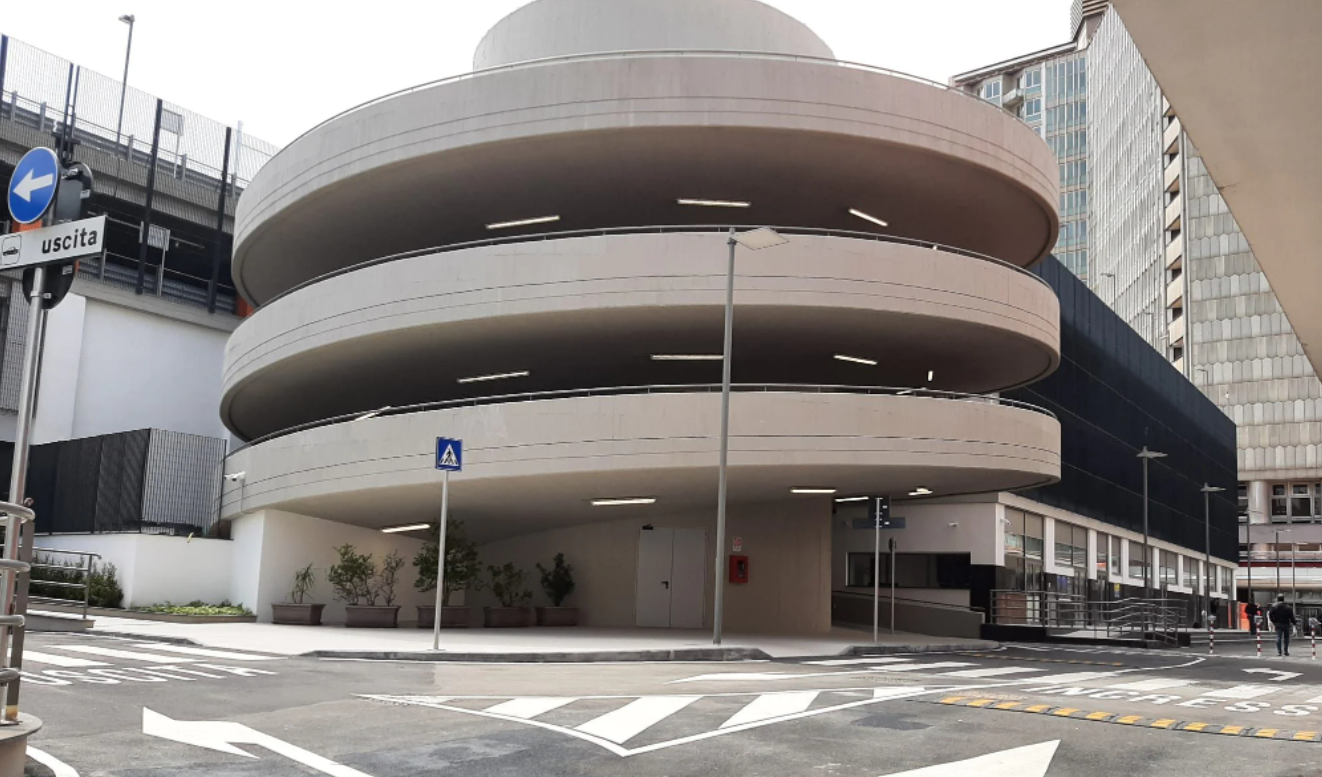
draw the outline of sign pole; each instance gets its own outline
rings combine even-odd
[[[444,603],[444,567],[446,555],[446,536],[448,517],[449,470],[444,470],[443,475],[442,502],[438,533],[436,601],[435,605],[433,631],[433,651],[439,651],[441,622]]]
[[[879,628],[880,552],[880,518],[874,508],[873,522],[874,530],[874,567],[873,571],[874,585],[873,631],[874,645],[879,643]]]
[[[891,635],[894,636],[896,632],[895,615],[895,595],[896,573],[896,550],[897,544],[893,537],[890,541],[890,585],[890,625]]]

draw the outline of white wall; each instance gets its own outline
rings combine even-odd
[[[87,300],[77,295],[70,295],[47,315],[45,341],[47,345],[43,353],[38,405],[33,427],[33,445],[72,439],[77,395]]]
[[[307,601],[327,604],[322,618],[329,623],[343,623],[344,605],[334,600],[333,592],[326,580],[326,570],[339,559],[334,548],[346,543],[353,544],[360,553],[370,553],[377,563],[394,549],[406,560],[396,592],[401,621],[416,621],[416,605],[433,603],[434,594],[419,594],[413,585],[417,575],[411,561],[424,544],[418,540],[288,512],[265,510],[243,515],[231,522],[234,551],[229,575],[231,600],[248,605],[264,623],[271,620],[270,604],[288,601],[294,573],[308,564],[313,563],[317,576],[317,585]]]
[[[102,555],[97,564],[112,563],[117,567],[117,578],[124,593],[123,607],[137,607],[170,602],[176,604],[199,600],[215,605],[228,597],[236,604],[249,604],[232,598],[230,581],[235,543],[221,540],[137,534],[100,534],[96,535],[45,535],[37,537],[38,554],[41,548],[93,552]],[[77,560],[71,556],[51,556],[58,561]]]

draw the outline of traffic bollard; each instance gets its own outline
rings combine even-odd
[[[1209,655],[1214,655],[1214,633],[1213,629],[1209,626],[1208,632],[1209,642]]]
[[[1312,650],[1312,660],[1317,660],[1316,641],[1316,633],[1310,634],[1310,638]]]
[[[1260,630],[1256,637],[1256,642],[1257,658],[1261,658],[1262,653],[1261,644],[1261,635]]]

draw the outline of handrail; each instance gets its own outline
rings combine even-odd
[[[725,233],[731,229],[748,230],[771,226],[781,234],[847,238],[899,244],[951,253],[996,264],[1031,278],[1049,289],[1050,285],[1038,275],[1022,267],[998,258],[971,250],[930,241],[870,232],[821,228],[766,225],[646,225],[601,228],[515,235],[462,242],[412,250],[380,257],[321,274],[287,289],[261,304],[260,308],[265,308],[294,293],[330,279],[372,267],[402,260],[483,247],[557,240],[639,234]]]
[[[1145,599],[1132,597],[1118,600],[1087,599],[1078,594],[1066,594],[1047,591],[1027,591],[1008,589],[996,589],[991,592],[991,623],[1032,625],[1081,631],[1104,632],[1107,637],[1138,632],[1142,639],[1153,639],[1168,643],[1177,642],[1181,621],[1187,613],[1185,601],[1163,597]]]
[[[65,583],[50,581],[30,581],[36,585],[60,588],[80,589],[83,593],[82,602],[82,619],[87,620],[90,603],[90,586],[91,578],[94,573],[94,559],[101,559],[102,555],[92,552],[33,547],[34,562],[42,554],[72,555],[86,560],[85,566],[70,567],[61,565],[33,564],[32,568],[61,570],[71,573],[78,572],[81,576],[81,583]],[[68,602],[71,600],[37,596],[29,598],[52,602]]]
[[[230,452],[226,458],[254,446],[300,432],[372,417],[406,415],[443,409],[555,399],[664,393],[710,393],[722,391],[722,384],[663,384],[530,392],[448,400],[396,407],[363,410],[290,427],[256,438]],[[1006,406],[1029,411],[1056,419],[1055,414],[1044,408],[1021,401],[984,395],[919,388],[804,384],[732,384],[730,390],[745,393],[835,393],[915,397]]]
[[[938,608],[962,612],[972,612],[983,613],[982,609],[969,606],[923,600],[897,596],[893,599],[898,603],[913,604],[928,607]],[[832,595],[846,596],[871,600],[875,594],[858,591],[853,591],[838,589],[832,589]],[[883,599],[891,600],[888,589],[884,589],[877,595]]]
[[[564,63],[636,58],[675,57],[727,57],[786,61],[835,66],[899,78],[957,94],[976,101],[992,110],[1011,116],[1025,124],[1014,112],[954,86],[911,74],[867,64],[821,57],[773,52],[747,51],[715,49],[665,49],[643,50],[635,49],[553,56],[505,64],[425,82],[376,97],[342,111],[320,122],[297,137],[274,154],[268,163],[309,135],[338,120],[367,108],[401,96],[435,87],[500,73]]]
[[[13,632],[25,629],[25,612],[18,607],[21,597],[16,596],[18,587],[18,576],[30,572],[30,563],[21,560],[20,544],[23,524],[34,521],[35,514],[31,507],[0,501],[0,515],[4,515],[5,539],[4,559],[0,559],[0,577],[3,581],[3,595],[0,599],[0,613],[7,613],[0,617],[0,685],[18,682],[22,672],[13,665],[21,665],[22,652],[20,645],[15,644],[15,651],[10,650]],[[4,720],[12,721],[8,710]]]

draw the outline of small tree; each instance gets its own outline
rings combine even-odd
[[[372,583],[377,571],[370,554],[358,554],[352,544],[346,544],[336,548],[340,561],[328,568],[327,581],[332,585],[337,600],[353,605],[365,604],[374,606],[376,599]]]
[[[447,530],[443,593],[443,606],[448,606],[454,592],[471,588],[476,590],[482,587],[481,570],[476,543],[468,536],[463,520],[449,522]],[[436,589],[439,525],[432,525],[429,538],[413,560],[413,566],[419,571],[414,587],[421,592],[430,592]]]
[[[490,564],[487,568],[489,579],[488,584],[502,607],[509,608],[521,606],[531,599],[532,595],[531,591],[526,588],[524,571],[519,569],[512,563],[507,563],[500,568]]]
[[[396,586],[398,582],[398,573],[405,563],[404,559],[395,551],[393,551],[383,559],[382,567],[375,580],[376,584],[373,599],[374,603],[378,596],[383,602],[385,606],[393,606],[396,599]]]
[[[290,596],[290,600],[295,604],[302,604],[307,594],[310,593],[315,586],[316,579],[312,563],[294,573],[293,586]]]
[[[541,587],[555,607],[561,607],[563,602],[575,588],[571,565],[565,564],[564,553],[557,553],[553,560],[553,566],[549,570],[538,562],[537,567],[541,575]]]

